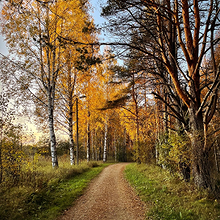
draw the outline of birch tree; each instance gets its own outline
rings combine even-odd
[[[60,41],[60,36],[68,37],[74,29],[74,18],[79,12],[81,5],[81,1],[56,1],[52,2],[48,1],[44,2],[32,0],[33,1],[24,1],[17,7],[12,4],[6,2],[3,7],[1,20],[2,32],[8,45],[11,57],[15,57],[15,62],[20,68],[20,74],[29,79],[31,83],[28,85],[31,96],[40,106],[47,111],[48,126],[50,133],[50,141],[52,161],[52,166],[57,168],[58,164],[56,149],[56,138],[54,128],[54,116],[56,93],[56,88],[58,79],[64,64],[61,62],[62,60],[64,50],[64,46]]]
[[[89,73],[91,68],[89,63],[82,68],[79,64],[80,61],[82,63],[81,56],[87,56],[87,59],[92,58],[93,54],[91,52],[91,48],[86,49],[86,54],[81,51],[79,47],[75,48],[73,46],[69,45],[65,51],[66,55],[62,62],[66,64],[62,71],[62,74],[58,83],[59,103],[58,109],[60,117],[58,115],[59,122],[58,122],[61,127],[68,131],[70,147],[70,160],[71,164],[74,164],[74,154],[73,131],[73,125],[76,120],[74,120],[74,114],[76,111],[75,104],[76,106],[76,99],[86,94],[86,90],[84,87],[85,78],[87,79],[86,75]],[[92,41],[92,36],[90,32],[86,33],[82,31],[80,37],[78,34],[78,38],[85,41],[90,40]],[[85,26],[85,24],[81,24],[81,31]],[[84,18],[79,17],[81,18],[80,21]],[[88,126],[89,129],[89,123]],[[85,61],[86,62],[89,60]],[[89,111],[88,114],[89,116]]]

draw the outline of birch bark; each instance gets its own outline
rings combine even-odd
[[[106,115],[105,120],[104,135],[104,141],[103,156],[103,162],[106,162],[107,160],[107,139],[108,127],[107,112]]]
[[[88,114],[87,129],[87,162],[91,161],[90,160],[90,155],[91,157],[90,153],[91,143],[91,138],[90,123],[90,112],[88,108]],[[88,107],[89,109],[89,106]]]
[[[49,98],[48,103],[49,101],[48,109],[49,123],[50,139],[51,154],[52,160],[52,167],[58,167],[57,148],[56,150],[56,138],[54,130],[54,125],[53,108],[53,100]]]

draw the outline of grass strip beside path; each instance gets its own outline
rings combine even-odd
[[[38,207],[39,211],[35,212],[36,218],[30,218],[33,219],[38,219],[53,220],[62,213],[65,209],[69,208],[78,197],[83,194],[84,190],[87,186],[90,181],[100,173],[107,164],[102,164],[101,166],[95,167],[92,168],[87,171],[68,180],[63,181],[59,183],[55,186],[48,190],[42,196],[44,202]]]
[[[181,219],[188,220],[215,220],[220,219],[220,201],[213,199],[208,196],[207,192],[203,191],[196,190],[193,186],[193,184],[187,183],[182,181],[176,177],[172,177],[167,171],[157,166],[149,165],[139,165],[132,163],[134,164],[130,164],[126,167],[125,174],[126,178],[135,189],[144,202],[146,202],[148,207],[147,213],[147,217],[150,219],[177,220]]]
[[[73,175],[63,179],[52,179],[43,189],[33,191],[29,189],[23,188],[16,189],[15,192],[11,192],[10,195],[5,196],[11,197],[14,193],[14,199],[21,201],[16,201],[16,205],[13,207],[6,204],[0,204],[0,207],[4,209],[0,211],[0,219],[3,220],[18,220],[16,219],[23,220],[23,219],[30,220],[38,220],[36,219],[45,220],[55,220],[66,209],[73,205],[74,201],[81,195],[82,195],[85,189],[88,185],[90,181],[100,173],[103,169],[110,164],[107,163],[103,164],[98,165],[100,166],[90,168],[86,168],[82,173]]]

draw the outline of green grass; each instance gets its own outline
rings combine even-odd
[[[200,191],[195,188],[192,184],[183,182],[176,177],[172,177],[168,172],[164,170],[159,167],[151,165],[143,165],[131,164],[126,167],[125,174],[126,177],[130,183],[136,190],[144,202],[146,202],[148,207],[147,212],[147,219],[177,220],[213,220],[220,219],[220,201],[211,198],[206,191]]]
[[[60,164],[60,168],[56,169],[49,168],[49,167],[45,161],[41,162],[31,174],[36,176],[27,184],[27,180],[18,186],[8,188],[6,187],[0,189],[0,220],[24,220],[22,219],[30,220],[35,220],[39,219],[52,220],[56,219],[64,210],[70,207],[79,196],[83,193],[89,182],[103,170],[103,168],[109,165],[108,163],[104,164],[100,163],[99,164],[91,162],[90,164],[84,163],[78,166],[69,166]],[[27,176],[30,176],[30,170],[27,170]],[[46,166],[39,166],[43,164]]]

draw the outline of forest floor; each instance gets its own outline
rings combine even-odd
[[[134,190],[124,178],[124,170],[127,164],[128,163],[120,163],[118,164],[110,165],[104,169],[100,175],[93,180],[87,189],[84,195],[79,198],[76,202],[74,206],[64,212],[62,216],[57,219],[59,220],[101,220],[140,220],[145,219],[146,206],[136,194]]]

